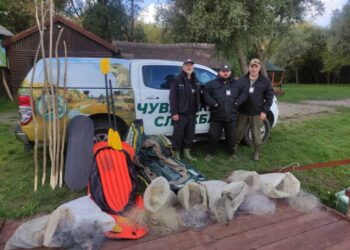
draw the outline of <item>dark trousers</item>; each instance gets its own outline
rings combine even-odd
[[[180,115],[179,121],[175,122],[174,121],[173,130],[173,134],[172,138],[173,150],[178,151],[179,151],[183,148],[191,148],[194,139],[195,129],[196,119],[196,115]]]
[[[228,151],[229,155],[234,153],[234,148],[236,137],[235,132],[236,134],[236,120],[234,119],[230,121],[211,121],[209,131],[209,143],[207,151],[208,154],[213,154],[215,153],[218,146],[218,143],[221,138],[222,134],[222,132],[224,129],[226,141],[228,146]]]

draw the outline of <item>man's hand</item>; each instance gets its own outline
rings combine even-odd
[[[216,103],[215,102],[214,107],[218,107],[218,104]]]
[[[262,121],[266,119],[266,114],[263,112],[261,112],[260,115],[260,120],[262,120]]]
[[[172,120],[174,121],[178,121],[179,120],[179,116],[180,115],[176,114],[172,116]]]

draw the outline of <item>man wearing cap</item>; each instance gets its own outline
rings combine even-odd
[[[262,121],[266,119],[268,113],[273,102],[273,98],[274,94],[273,90],[272,85],[269,79],[260,73],[261,63],[259,59],[255,58],[250,61],[249,66],[249,72],[238,80],[243,84],[249,88],[249,96],[246,102],[242,104],[239,110],[238,124],[237,135],[237,143],[235,147],[237,152],[239,142],[243,137],[248,126],[251,128],[254,146],[253,160],[259,160],[260,147],[262,143],[261,132]]]
[[[234,150],[236,134],[236,123],[238,114],[237,111],[240,105],[247,99],[248,93],[244,86],[239,82],[231,77],[231,68],[227,65],[223,65],[219,70],[217,78],[207,83],[203,92],[203,96],[206,102],[209,107],[210,113],[209,143],[205,160],[210,161],[213,157],[213,156],[216,151],[218,142],[222,135],[222,131],[224,130],[226,139],[228,146],[228,152],[232,160],[237,160],[237,158]]]
[[[180,153],[183,147],[185,158],[191,161],[196,161],[196,159],[191,156],[190,151],[194,139],[196,119],[196,113],[200,107],[199,88],[194,71],[194,63],[190,58],[183,62],[182,71],[174,80],[171,84],[169,96],[170,104],[170,109],[173,122],[173,134],[172,138],[173,148],[175,154],[175,158],[181,159]]]

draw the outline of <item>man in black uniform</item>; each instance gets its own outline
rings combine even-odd
[[[203,97],[210,108],[210,119],[209,140],[209,144],[205,160],[211,160],[216,150],[218,142],[221,139],[223,128],[228,146],[228,152],[232,160],[238,160],[234,151],[235,141],[236,123],[238,114],[237,111],[239,107],[247,98],[248,93],[244,86],[239,84],[239,82],[231,78],[231,71],[228,65],[225,65],[220,68],[217,78],[207,83],[203,93]]]
[[[191,59],[187,59],[183,64],[182,71],[174,80],[171,84],[169,96],[171,116],[174,123],[174,127],[172,139],[174,154],[175,152],[175,158],[181,159],[180,153],[182,148],[184,149],[184,157],[191,161],[196,161],[196,159],[191,156],[190,151],[194,139],[196,119],[196,113],[200,107],[199,88],[194,71],[194,63]]]
[[[242,104],[239,110],[238,124],[237,133],[237,143],[235,147],[236,152],[238,148],[238,144],[243,137],[247,127],[251,128],[254,145],[255,148],[253,156],[253,160],[259,160],[260,145],[262,144],[261,131],[262,121],[265,120],[272,104],[274,94],[271,82],[268,78],[262,75],[260,71],[261,67],[261,63],[259,59],[255,58],[250,61],[249,68],[249,72],[238,80],[243,84],[249,88],[249,96],[246,102]]]

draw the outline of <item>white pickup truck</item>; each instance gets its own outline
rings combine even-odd
[[[129,123],[135,119],[142,119],[145,133],[150,135],[155,134],[172,135],[172,128],[169,101],[169,90],[170,84],[174,78],[181,70],[182,62],[159,60],[129,60],[110,58],[111,70],[108,77],[112,82],[116,113],[119,131],[123,135],[126,131]],[[95,141],[104,140],[108,124],[105,91],[104,75],[100,71],[100,58],[67,58],[67,66],[66,91],[64,94],[64,72],[65,58],[59,58],[60,66],[59,74],[57,72],[56,59],[52,59],[52,82],[56,83],[59,75],[58,96],[58,117],[64,122],[77,115],[88,115],[95,121]],[[19,109],[21,116],[21,124],[16,130],[17,137],[28,145],[34,141],[34,127],[30,105],[30,85],[33,74],[33,68],[25,78],[19,91]],[[50,110],[45,109],[44,104],[47,97],[43,90],[44,80],[43,61],[39,60],[36,65],[33,81],[34,102],[39,130],[39,140],[43,139],[42,120],[50,121]],[[278,118],[278,110],[276,97],[261,130],[263,134],[263,141],[267,142],[270,132],[270,128],[276,125]],[[195,64],[194,67],[198,82],[202,86],[216,77],[217,73],[213,70],[203,65]],[[204,106],[197,115],[196,136],[205,135],[209,128],[209,113]],[[245,137],[246,144],[252,142],[248,130]]]

